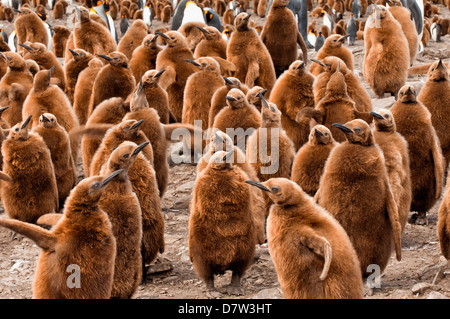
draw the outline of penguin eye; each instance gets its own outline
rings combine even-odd
[[[358,128],[355,128],[354,131],[355,133],[359,133],[362,131]]]
[[[173,40],[176,38],[173,37],[169,37]]]
[[[16,127],[15,132],[19,132],[19,128],[17,128]]]
[[[118,60],[118,57],[114,57],[113,60]]]
[[[126,126],[125,129],[128,130],[130,129],[130,126]]]
[[[387,120],[389,118],[389,114],[386,114],[385,117]]]
[[[124,154],[123,157],[125,158],[129,158],[129,155],[131,154],[126,153],[128,154]]]
[[[275,186],[273,187],[271,187],[271,192],[275,194],[279,193],[280,189],[279,187]]]
[[[52,117],[51,122],[54,122],[54,119]]]
[[[206,67],[207,64],[206,63],[202,63],[202,67]]]
[[[91,188],[94,189],[98,189],[100,185],[100,183],[98,182],[94,182],[96,183],[92,184]]]
[[[326,136],[328,136],[328,133],[326,132],[323,134]]]

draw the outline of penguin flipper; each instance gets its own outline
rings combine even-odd
[[[12,219],[0,219],[0,225],[11,230],[21,234],[29,238],[35,242],[38,246],[45,250],[50,251],[54,251],[57,241],[56,237],[50,232],[44,229],[39,226]]]
[[[259,77],[260,71],[259,65],[257,61],[252,61],[252,62],[248,64],[248,68],[247,73],[245,79],[245,84],[250,88],[252,88],[255,84],[256,79]]]
[[[297,32],[297,42],[299,45],[302,51],[303,56],[303,60],[307,65],[308,61],[307,47],[304,39],[300,33],[301,32]]]
[[[324,117],[323,113],[319,110],[315,109],[311,107],[305,107],[298,112],[296,118],[296,122],[301,123],[299,122],[303,122],[304,118],[314,119],[318,124],[323,124],[324,118]]]
[[[324,258],[324,264],[322,272],[320,276],[320,280],[325,280],[327,276],[330,266],[332,258],[332,248],[330,244],[327,239],[321,236],[316,235],[313,230],[309,228],[305,228],[300,239],[300,243],[305,246],[312,250],[313,253]]]
[[[61,219],[63,216],[63,214],[53,213],[50,213],[40,216],[36,223],[39,225],[44,225],[53,226],[57,224]]]
[[[160,77],[159,84],[165,91],[172,83],[176,82],[176,73],[175,68],[171,65],[169,66],[164,67],[165,71]]]
[[[390,183],[386,171],[384,170],[384,174],[385,178],[384,182],[386,191],[386,209],[392,226],[393,232],[393,238],[397,261],[401,261],[401,241],[402,231],[398,213],[398,207],[391,189]],[[385,167],[384,160],[383,161],[383,167]]]
[[[168,141],[175,141],[176,139],[172,138],[175,136],[172,136],[174,131],[178,129],[188,130],[190,134],[192,137],[196,134],[202,134],[203,136],[203,131],[200,127],[196,127],[190,124],[185,124],[176,123],[172,124],[163,124],[163,127],[165,132],[165,136]]]
[[[228,76],[226,77],[233,76],[236,71],[236,67],[235,64],[227,60],[217,56],[212,56],[212,58],[213,58],[219,63],[221,72],[223,76]]]
[[[441,148],[440,143],[434,128],[432,126],[432,130],[435,142],[432,148],[431,153],[434,165],[435,179],[435,185],[436,189],[435,193],[435,197],[437,200],[441,196],[444,185],[444,159]]]

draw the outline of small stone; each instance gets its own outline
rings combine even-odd
[[[260,285],[264,283],[264,279],[262,278],[259,279],[254,282],[255,285]]]
[[[422,294],[423,292],[431,287],[431,284],[423,282],[424,283],[419,283],[414,285],[411,289],[411,290],[413,294],[418,294],[416,293]]]

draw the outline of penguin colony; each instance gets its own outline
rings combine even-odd
[[[415,58],[430,41],[445,42],[449,20],[439,16],[439,8],[450,2],[410,0],[405,8],[399,0],[310,1],[264,0],[257,1],[187,0],[173,3],[169,0],[130,1],[126,0],[68,2],[58,0],[53,8],[54,26],[48,24],[47,6],[24,2],[14,11],[0,3],[0,20],[7,20],[0,32],[0,139],[1,147],[0,196],[6,215],[0,218],[0,225],[31,239],[41,248],[33,283],[33,298],[132,298],[151,264],[165,249],[162,201],[170,179],[168,166],[170,142],[180,142],[172,136],[178,128],[203,135],[202,152],[189,209],[188,247],[193,269],[209,291],[222,289],[231,296],[245,294],[242,278],[254,262],[256,247],[267,242],[284,298],[364,298],[364,285],[373,264],[383,273],[391,256],[400,261],[402,234],[408,219],[410,223],[428,223],[426,214],[444,193],[439,213],[438,234],[442,255],[450,261],[450,187],[448,183],[450,101],[448,62],[441,60],[422,66]],[[68,267],[74,263],[81,270],[81,289],[71,289],[66,283]],[[355,71],[353,47],[357,40],[365,45],[361,77]],[[421,91],[406,83],[408,74],[422,73],[428,78]],[[392,107],[373,109],[372,101],[393,94]],[[215,276],[231,270],[231,283],[223,288],[215,285]],[[246,131],[244,136],[228,135],[230,129]],[[263,24],[251,17],[267,17]],[[83,168],[77,179],[76,165]]]

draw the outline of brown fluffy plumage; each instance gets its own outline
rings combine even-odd
[[[73,57],[66,61],[64,66],[65,70],[65,79],[66,87],[65,92],[71,103],[75,102],[74,101],[74,93],[79,74],[88,66],[89,62],[93,57],[93,55],[81,49],[69,49],[68,54],[66,51],[66,59],[68,58],[67,54]]]
[[[66,45],[71,32],[69,29],[63,26],[54,26],[53,28],[54,32],[52,40],[53,42],[53,51],[56,57],[60,58],[64,57],[64,55],[66,51]]]
[[[27,8],[22,8],[19,13],[17,18],[14,22],[14,25],[17,36],[17,43],[34,42],[38,42],[43,44],[47,46],[49,41],[47,31],[45,27],[43,22],[36,13]],[[23,52],[23,48],[18,47],[18,53]]]
[[[137,47],[141,45],[144,39],[147,35],[147,26],[143,20],[135,20],[125,34],[121,39],[117,47],[117,51],[122,53],[130,60],[133,52]]]
[[[158,35],[148,34],[143,40],[140,46],[138,46],[133,52],[129,64],[131,70],[137,82],[138,82],[146,71],[156,69],[156,58],[158,54],[162,49],[157,42]]]

